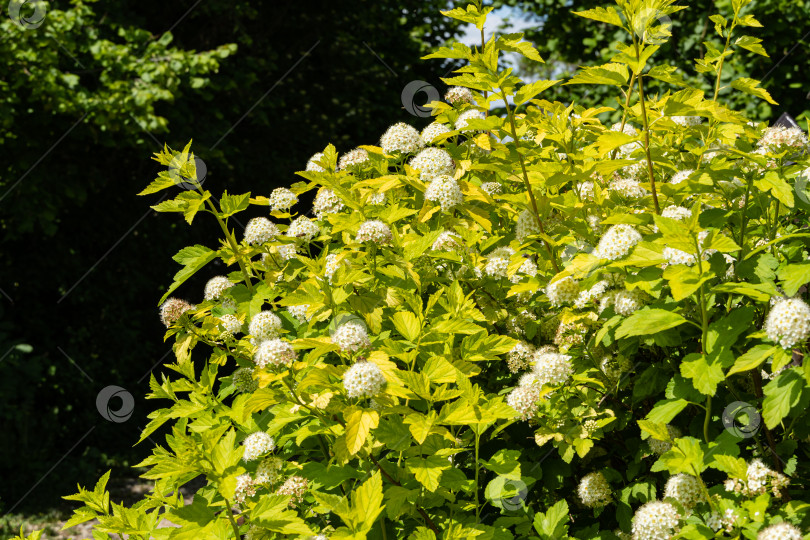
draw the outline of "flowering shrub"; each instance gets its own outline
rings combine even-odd
[[[225,238],[218,249],[195,244],[173,257],[182,267],[161,303],[161,317],[175,346],[174,377],[151,378],[151,397],[169,404],[153,412],[141,440],[169,422],[172,432],[141,465],[156,489],[131,509],[110,502],[103,477],[95,489],[68,498],[85,503],[68,525],[98,517],[95,539],[115,533],[138,538],[533,538],[801,538],[810,528],[806,501],[810,361],[805,360],[810,311],[802,296],[810,279],[806,217],[807,139],[802,131],[753,124],[720,102],[723,60],[740,48],[765,55],[758,40],[741,32],[758,24],[740,0],[712,19],[727,45],[697,60],[697,70],[715,80],[712,96],[689,86],[667,64],[648,64],[669,30],[658,21],[683,9],[669,0],[618,0],[617,5],[576,13],[630,33],[631,45],[618,44],[612,63],[583,69],[565,84],[612,84],[621,95],[620,107],[589,109],[541,100],[541,92],[562,81],[523,82],[497,64],[500,53],[517,53],[540,63],[539,52],[517,34],[492,38],[478,50],[456,43],[429,56],[467,60],[443,103],[433,102],[434,120],[422,133],[401,122],[384,131],[379,146],[367,145],[340,156],[330,144],[297,173],[305,180],[266,196],[224,193],[218,203],[200,185],[154,207],[159,211],[181,213],[190,224],[201,211],[218,219]],[[234,271],[210,280],[198,305],[168,297],[188,279],[218,257]],[[156,154],[157,161],[189,179],[197,178],[188,148]],[[240,239],[227,220],[253,206],[271,217],[253,217]],[[446,14],[482,28],[488,10],[472,5]],[[177,488],[200,476],[206,482],[185,506]],[[730,87],[770,101],[753,79],[737,79]],[[296,214],[300,194],[317,191],[311,216]],[[176,179],[165,171],[142,194],[173,187]],[[505,116],[487,114],[496,99],[505,102]],[[600,119],[614,111],[621,121],[608,126]],[[735,415],[734,402],[747,404],[747,416]],[[157,529],[164,518],[180,528]]]

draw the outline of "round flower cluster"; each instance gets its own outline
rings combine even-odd
[[[455,165],[453,159],[447,151],[439,148],[430,147],[422,150],[415,156],[411,160],[409,164],[413,168],[419,170],[422,181],[427,181],[439,175],[453,175],[455,169]]]
[[[804,537],[800,529],[787,522],[782,522],[762,529],[757,536],[757,540],[802,540]]]
[[[531,358],[535,351],[534,347],[530,344],[520,340],[507,354],[507,364],[511,373],[516,373],[529,367]]]
[[[241,324],[235,315],[229,314],[225,314],[220,319],[219,325],[223,330],[220,336],[221,339],[225,339],[230,338],[241,331]]]
[[[535,277],[538,271],[538,267],[534,261],[530,259],[525,259],[515,274],[509,279],[514,283],[518,283],[522,278],[522,274],[530,277]]]
[[[696,255],[677,249],[664,246],[663,253],[664,258],[672,265],[681,264],[688,266],[694,265],[696,261]],[[708,231],[702,231],[698,233],[698,244],[702,247],[704,240],[709,235]],[[708,250],[702,250],[702,259],[706,260],[717,251],[709,248]]]
[[[722,515],[716,512],[712,512],[706,520],[706,523],[712,530],[717,531],[724,528],[727,532],[731,533],[734,527],[734,525],[738,517],[733,509],[726,509]]]
[[[444,97],[447,102],[454,105],[462,103],[473,103],[473,95],[471,90],[467,88],[459,86],[450,87]]]
[[[662,210],[661,216],[664,217],[681,221],[691,217],[691,211],[685,207],[673,205],[671,205]]]
[[[685,509],[691,509],[704,498],[699,481],[694,476],[681,473],[670,477],[665,485],[664,498],[672,498],[679,502]]]
[[[622,132],[627,135],[632,136],[637,136],[638,133],[635,127],[628,123],[627,123],[622,127],[621,123],[615,123],[610,127],[611,131],[618,131]]]
[[[169,298],[160,306],[159,311],[160,320],[167,328],[179,320],[183,313],[196,307],[183,300],[173,297]]]
[[[296,247],[294,244],[284,244],[276,247],[276,251],[283,260],[289,260],[294,258],[297,256]]]
[[[651,501],[641,506],[636,512],[632,520],[633,540],[668,540],[674,536],[679,524],[680,516],[676,508],[670,503],[659,501]]]
[[[297,356],[295,351],[290,343],[278,338],[264,340],[260,342],[253,357],[253,361],[258,367],[263,368],[269,365],[277,366],[284,365],[289,366],[296,360]]]
[[[356,238],[356,242],[373,242],[377,244],[387,244],[391,242],[392,238],[392,232],[388,225],[379,220],[367,220],[360,225]]]
[[[500,183],[496,182],[486,182],[481,185],[481,189],[485,192],[492,197],[503,192],[503,189]]]
[[[258,381],[253,379],[253,368],[241,368],[232,373],[232,383],[237,390],[238,391],[244,393],[250,393],[258,389]]]
[[[298,202],[298,197],[290,190],[286,188],[277,188],[273,190],[269,199],[269,204],[272,211],[287,211]]]
[[[244,231],[244,239],[248,245],[262,244],[275,238],[279,233],[278,228],[269,219],[262,217],[258,217],[250,219]]]
[[[759,459],[756,459],[749,464],[746,473],[746,478],[744,481],[734,478],[730,478],[725,481],[724,486],[727,491],[753,497],[766,493],[770,489],[775,497],[781,497],[781,490],[789,485],[790,481],[786,476],[770,469]]]
[[[637,199],[645,196],[649,193],[645,189],[641,187],[638,181],[628,178],[615,178],[608,186],[608,190],[616,193],[620,196],[627,199]]]
[[[437,238],[432,245],[431,249],[434,251],[454,251],[462,248],[461,237],[454,233],[447,231],[443,231]]]
[[[684,127],[689,127],[698,125],[702,122],[702,118],[698,116],[674,116],[670,119],[677,124]]]
[[[584,421],[582,428],[586,433],[591,434],[595,432],[599,427],[598,421],[591,419]]]
[[[540,228],[534,214],[528,209],[521,212],[518,217],[515,230],[515,234],[518,241],[522,242],[529,236],[540,232]]]
[[[385,204],[387,200],[387,196],[385,192],[378,192],[370,195],[367,201],[368,204],[374,206],[380,206]]]
[[[307,162],[305,170],[311,172],[323,172],[326,170],[316,162],[320,161],[323,157],[324,153],[316,153]]]
[[[307,313],[309,306],[308,304],[301,304],[303,305],[288,306],[287,311],[297,319],[299,323],[303,324],[309,321],[310,319],[307,315]]]
[[[426,144],[430,144],[434,142],[437,137],[445,133],[449,133],[451,131],[449,127],[443,123],[437,122],[433,122],[423,129],[421,133],[421,138]]]
[[[766,129],[757,144],[761,148],[774,153],[783,151],[789,148],[805,148],[808,144],[808,140],[807,136],[801,128],[795,127],[771,126]]]
[[[515,410],[518,416],[523,420],[528,420],[535,417],[538,409],[537,404],[540,398],[540,388],[534,384],[526,386],[516,386],[507,396],[506,403]]]
[[[427,187],[425,194],[425,199],[435,202],[439,202],[443,211],[446,211],[462,203],[463,197],[460,187],[453,177],[446,175],[439,175],[432,179]]]
[[[399,152],[406,154],[414,153],[423,148],[424,143],[418,131],[410,125],[401,122],[393,125],[382,135],[380,145],[384,152],[388,154]]]
[[[250,474],[243,474],[236,477],[236,486],[234,494],[234,501],[241,504],[245,502],[247,498],[254,496],[256,493],[256,487]]]
[[[368,152],[364,149],[360,148],[355,148],[342,156],[338,163],[338,170],[355,170],[361,166],[369,160]]]
[[[508,247],[501,247],[494,250],[489,256],[484,271],[488,276],[497,277],[507,277],[507,272],[510,259],[514,252],[514,250]]]
[[[348,262],[344,259],[338,262],[338,254],[328,254],[325,260],[324,276],[330,284],[334,274],[337,270],[339,266],[347,266]]]
[[[571,356],[549,351],[538,351],[532,356],[533,372],[537,377],[537,382],[539,385],[558,386],[567,382],[573,374],[573,367],[571,361]]]
[[[672,448],[672,444],[668,441],[662,441],[652,438],[647,441],[652,452],[659,455],[664,454]],[[667,425],[668,437],[673,440],[681,437],[682,433],[679,429],[671,425]]]
[[[581,501],[585,506],[592,508],[596,508],[605,506],[611,502],[612,498],[610,487],[602,472],[592,472],[582,478],[578,487],[578,494]]]
[[[810,334],[810,307],[805,302],[798,298],[782,299],[776,302],[771,309],[766,320],[764,328],[769,339],[786,349],[790,349],[806,340]]]
[[[580,199],[584,201],[588,201],[593,200],[594,196],[594,182],[590,181],[586,181],[578,184],[577,189],[580,195]]]
[[[298,216],[290,225],[286,233],[287,236],[293,238],[301,238],[308,242],[314,238],[319,234],[320,230],[319,226],[308,218],[304,216]]]
[[[255,483],[262,485],[272,485],[278,483],[283,465],[283,461],[277,457],[268,457],[261,462],[257,468],[255,476]]]
[[[204,290],[204,296],[205,300],[215,300],[220,298],[223,293],[234,285],[226,276],[217,276],[210,279],[206,284]]]
[[[592,231],[597,234],[601,232],[601,217],[594,215],[588,215],[586,219],[587,222]]]
[[[347,322],[340,325],[334,332],[331,337],[332,342],[340,347],[343,352],[355,352],[362,349],[371,347],[371,343],[366,329],[364,325],[358,322]]]
[[[289,505],[293,507],[297,506],[301,502],[308,489],[308,480],[299,476],[292,476],[285,481],[276,491],[275,494],[280,495],[290,496],[291,498]]]
[[[377,364],[370,362],[357,362],[344,373],[343,380],[343,384],[349,398],[362,397],[374,397],[382,392],[386,384],[386,380],[381,370]]]
[[[282,324],[280,318],[270,311],[265,310],[255,315],[250,321],[248,329],[251,336],[257,339],[265,339],[277,337]]]
[[[632,247],[642,240],[642,236],[638,233],[634,227],[626,224],[617,224],[612,226],[602,237],[594,253],[597,257],[610,260],[617,260],[626,256]]]
[[[552,306],[558,307],[564,304],[573,303],[578,299],[579,291],[579,282],[570,276],[566,276],[558,280],[550,282],[546,288],[546,294]]]
[[[473,130],[467,128],[469,121],[475,119],[486,120],[486,115],[484,112],[474,109],[463,112],[463,113],[459,115],[455,122],[455,128],[463,132],[468,132]]]
[[[262,430],[258,432],[255,432],[247,436],[242,443],[244,448],[243,460],[247,462],[257,459],[263,455],[272,451],[275,449],[275,442],[273,438]]]
[[[686,169],[678,172],[673,175],[669,181],[669,183],[674,185],[680,183],[688,178],[695,170],[690,169]]]
[[[317,219],[322,220],[325,215],[340,212],[344,207],[343,201],[335,194],[333,190],[324,188],[319,190],[313,202],[313,209],[316,215]]]
[[[637,288],[633,290],[623,290],[617,291],[613,296],[612,301],[616,314],[624,316],[628,316],[639,309],[644,306],[644,301],[645,296],[643,292]]]

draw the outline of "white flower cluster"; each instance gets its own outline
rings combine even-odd
[[[455,128],[463,132],[469,132],[474,130],[468,128],[469,120],[475,119],[486,120],[486,114],[481,111],[476,109],[472,109],[464,112],[458,116],[455,122]]]
[[[800,529],[787,522],[782,522],[762,529],[757,536],[757,540],[802,540],[804,537]]]
[[[790,349],[806,340],[810,334],[810,307],[799,298],[779,299],[771,309],[766,320],[764,328],[769,339],[786,349]]]
[[[356,238],[356,242],[373,242],[377,244],[386,244],[390,243],[393,237],[391,230],[387,224],[379,220],[367,220],[360,225]]]
[[[679,514],[677,510],[671,503],[659,501],[651,501],[641,506],[636,512],[632,520],[632,524],[633,540],[668,540],[674,536],[677,530],[681,516]]]
[[[316,215],[317,219],[322,220],[326,215],[340,212],[344,207],[343,201],[330,189],[323,188],[318,191],[313,203],[313,209]]]
[[[614,309],[617,314],[623,316],[628,316],[630,315],[645,305],[645,294],[640,289],[629,290],[623,289],[614,293],[611,298]]]
[[[663,253],[664,258],[667,259],[668,263],[673,265],[680,264],[691,266],[696,263],[696,254],[690,253],[677,249],[664,246]],[[704,250],[703,247],[703,243],[708,235],[708,231],[702,231],[698,233],[698,242],[702,251],[702,260],[708,260],[717,251],[712,249]]]
[[[290,343],[278,338],[262,340],[259,344],[253,357],[254,362],[260,369],[269,365],[276,366],[284,365],[289,366],[296,360],[297,355]]]
[[[374,206],[381,206],[385,204],[387,200],[387,194],[384,192],[378,192],[370,195],[367,201],[368,204]]]
[[[637,136],[638,133],[635,127],[628,123],[627,123],[622,127],[621,123],[615,123],[609,128],[613,131],[618,131],[622,132],[627,135],[632,136]]]
[[[417,155],[413,157],[409,163],[411,167],[420,171],[420,177],[422,181],[428,181],[439,175],[447,175],[452,176],[455,170],[455,165],[453,159],[447,151],[439,148],[429,147],[420,151]]]
[[[578,184],[577,187],[581,200],[586,201],[593,200],[594,196],[594,181],[586,181]]]
[[[770,126],[766,129],[757,144],[761,148],[774,153],[783,151],[789,148],[805,148],[808,144],[808,138],[804,131],[797,127]]]
[[[661,216],[664,217],[677,220],[682,221],[691,217],[691,211],[685,207],[673,205],[668,206],[662,211]]]
[[[245,502],[247,498],[254,496],[256,493],[256,487],[252,478],[248,473],[237,476],[236,481],[236,486],[234,494],[234,502],[241,504]]]
[[[443,211],[449,210],[463,202],[463,195],[459,186],[453,177],[446,175],[439,175],[431,180],[425,192],[425,199],[439,203]]]
[[[492,252],[487,259],[484,271],[488,276],[495,277],[506,277],[511,256],[515,254],[514,250],[508,247],[500,247]]]
[[[359,148],[355,148],[342,156],[338,163],[338,170],[355,170],[365,163],[369,161],[369,154],[365,149]]]
[[[183,313],[196,307],[185,301],[177,298],[170,297],[160,306],[159,311],[160,320],[167,328],[180,319]]]
[[[626,199],[637,199],[645,196],[649,193],[643,188],[642,188],[639,182],[630,178],[623,178],[619,177],[612,180],[608,186],[608,190],[616,193],[620,196]]]
[[[370,362],[357,362],[344,373],[343,380],[343,384],[349,398],[360,397],[374,397],[382,392],[386,384],[386,380],[381,370],[377,364]]]
[[[255,432],[247,436],[242,443],[244,448],[243,459],[246,462],[255,460],[267,453],[272,452],[275,448],[275,442],[273,438],[262,430],[258,432]]]
[[[297,319],[299,323],[304,324],[310,320],[310,317],[307,316],[307,313],[309,306],[308,304],[301,304],[303,305],[288,306],[287,311]]]
[[[305,170],[309,172],[323,172],[326,170],[321,166],[316,162],[320,161],[324,154],[322,153],[316,153],[307,162]]]
[[[660,455],[664,454],[672,448],[672,443],[665,441],[661,441],[650,437],[648,440],[649,447],[653,453]],[[667,425],[668,434],[671,440],[673,440],[681,437],[682,435],[681,431],[676,427],[669,425]]]
[[[578,488],[578,495],[583,505],[592,508],[597,508],[605,506],[611,502],[612,498],[610,487],[602,472],[592,472],[583,477],[580,482]]]
[[[253,379],[253,368],[241,368],[232,373],[232,382],[234,386],[239,392],[248,393],[255,391],[258,387],[258,381]]]
[[[280,318],[270,311],[266,310],[254,315],[250,322],[248,330],[250,335],[257,339],[265,339],[277,337],[282,324]]]
[[[531,358],[535,351],[534,347],[530,344],[520,340],[507,354],[507,364],[511,373],[516,373],[529,367]]]
[[[283,467],[283,461],[277,457],[268,457],[261,462],[257,468],[255,476],[255,483],[262,485],[272,485],[278,483],[280,477],[280,473]]]
[[[244,233],[244,239],[248,245],[261,244],[274,239],[279,233],[278,228],[269,219],[262,217],[257,217],[249,220]]]
[[[308,480],[299,476],[292,476],[285,481],[275,492],[278,495],[292,496],[289,504],[291,507],[295,507],[301,502],[308,489]]]
[[[461,237],[454,233],[447,231],[443,231],[434,242],[430,248],[434,251],[454,251],[462,248]]]
[[[538,267],[534,261],[528,258],[526,258],[516,272],[509,280],[513,283],[519,283],[524,275],[531,277],[535,277],[538,271]]]
[[[205,300],[215,300],[220,298],[225,291],[231,288],[234,284],[226,276],[217,276],[210,279],[206,284],[204,290],[204,296]]]
[[[558,280],[550,282],[547,286],[545,292],[552,306],[558,307],[564,304],[574,303],[578,298],[580,290],[579,287],[579,282],[570,276],[566,276]]]
[[[515,230],[515,234],[518,241],[522,242],[529,236],[540,232],[540,228],[534,214],[530,210],[526,209],[521,212],[518,217]]]
[[[789,485],[790,481],[786,476],[769,468],[759,459],[755,459],[748,466],[745,480],[730,478],[725,481],[724,486],[727,491],[741,494],[745,496],[754,497],[768,492],[769,488],[775,497],[781,497],[781,490]]]
[[[298,202],[298,197],[290,190],[286,188],[275,188],[271,194],[269,200],[269,204],[272,211],[287,211]]]
[[[532,372],[536,377],[536,383],[541,386],[545,385],[552,386],[558,386],[566,383],[571,377],[573,373],[573,366],[571,362],[571,356],[552,351],[542,349],[535,352],[531,360],[533,364]]]
[[[665,485],[664,498],[672,498],[679,502],[684,508],[688,509],[692,508],[699,502],[705,499],[699,482],[694,476],[682,473],[670,477]]]
[[[636,229],[630,225],[624,224],[617,224],[612,226],[602,237],[598,245],[593,254],[600,258],[611,260],[617,260],[626,256],[629,252],[642,238],[641,234]]]
[[[363,324],[359,322],[347,322],[340,325],[333,333],[331,337],[332,342],[340,347],[343,352],[355,352],[361,349],[369,348],[371,345],[367,330]]]
[[[451,130],[448,126],[442,123],[438,122],[433,122],[423,129],[421,133],[421,137],[425,144],[432,144],[437,137],[445,133],[449,133]]]
[[[503,192],[503,189],[500,183],[496,182],[486,182],[481,185],[481,189],[485,192],[492,197]],[[810,172],[807,174],[810,175]],[[810,169],[807,170],[810,171]]]
[[[685,169],[687,170],[682,170],[674,174],[669,181],[669,183],[675,185],[680,183],[687,179],[695,170],[689,169]]]
[[[219,324],[223,331],[220,336],[220,339],[226,339],[232,337],[241,331],[241,324],[235,315],[229,314],[224,314],[219,320]]]
[[[344,259],[338,262],[338,254],[328,254],[325,260],[324,276],[330,284],[334,274],[337,270],[339,266],[348,266],[348,261]]]
[[[300,216],[291,223],[286,232],[286,236],[293,238],[300,238],[307,242],[309,242],[319,234],[320,230],[319,226],[315,222],[304,216]]]
[[[684,127],[689,127],[698,125],[702,122],[702,118],[698,116],[674,116],[670,119],[677,124]]]
[[[410,125],[401,122],[393,125],[382,135],[380,145],[384,152],[388,154],[399,152],[403,154],[409,154],[414,153],[423,148],[424,143],[418,131]]]
[[[468,88],[458,86],[454,86],[449,88],[444,97],[447,102],[453,105],[463,103],[473,103],[473,96],[472,91]]]
[[[525,386],[516,386],[507,396],[506,403],[515,410],[518,416],[523,420],[528,420],[535,417],[538,409],[537,404],[540,398],[540,389],[538,385],[532,384]]]
[[[713,530],[718,531],[723,528],[727,532],[731,533],[738,518],[737,514],[735,513],[733,509],[726,509],[722,515],[717,512],[712,512],[706,520],[706,524]]]

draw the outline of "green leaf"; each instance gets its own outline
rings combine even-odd
[[[231,195],[224,191],[221,199],[220,200],[220,207],[224,217],[228,217],[232,215],[247,209],[250,203],[250,192],[239,195]]]
[[[664,270],[663,277],[667,280],[671,290],[673,299],[679,301],[690,296],[696,292],[702,284],[710,280],[714,277],[714,273],[708,272],[700,273],[697,267],[692,267],[684,265],[671,265]]]
[[[745,93],[762,99],[773,105],[778,105],[766,90],[758,87],[760,81],[754,79],[742,77],[730,83],[732,87]]]
[[[139,196],[155,193],[167,188],[177,185],[176,180],[165,171],[161,171],[156,179],[151,182],[144,190],[137,194]]]
[[[588,67],[582,67],[577,71],[572,79],[564,83],[564,85],[585,84],[599,84],[619,86],[626,85],[629,78],[629,72],[627,66],[617,63],[609,63],[600,66]]]
[[[425,487],[429,492],[435,492],[439,485],[439,481],[443,471],[452,467],[449,461],[446,457],[434,456],[425,457],[416,457],[407,459],[405,463],[406,469],[415,475],[417,481]]]
[[[383,503],[382,480],[379,472],[374,472],[369,479],[354,490],[352,497],[352,513],[354,520],[359,526],[354,532],[365,532],[369,531],[376,520],[385,507]]]
[[[717,385],[725,379],[722,369],[722,364],[717,360],[710,360],[706,356],[695,353],[686,356],[681,363],[680,368],[681,375],[692,380],[694,387],[703,394],[709,396],[713,396],[716,392]]]
[[[415,343],[421,332],[421,325],[416,315],[411,312],[402,311],[394,313],[391,319],[396,329],[404,338],[413,343]]]
[[[711,467],[726,473],[731,477],[741,479],[745,479],[747,476],[747,468],[748,466],[745,460],[741,458],[722,454],[717,454],[709,465]]]
[[[521,472],[519,460],[521,455],[520,451],[514,450],[501,449],[496,452],[489,461],[481,461],[481,464],[487,469],[494,472],[498,475],[513,480],[521,480]]]
[[[655,439],[662,441],[667,441],[670,439],[668,430],[665,424],[642,419],[637,422],[641,430],[647,433]]]
[[[544,540],[557,540],[564,537],[567,533],[567,528],[566,524],[568,520],[569,507],[565,499],[561,499],[544,513],[538,511],[533,522],[534,527]]]
[[[783,267],[778,270],[777,275],[782,283],[782,287],[786,296],[791,297],[795,295],[802,286],[810,282],[810,262],[805,261],[788,265]]]
[[[173,260],[185,266],[175,274],[173,282],[167,291],[159,301],[159,305],[163,303],[170,294],[197,272],[210,262],[216,258],[217,252],[201,245],[196,245],[182,248],[178,253],[173,256]]]
[[[755,346],[737,359],[732,367],[727,374],[728,377],[733,374],[755,369],[776,352],[777,347],[763,344]]]
[[[583,11],[572,11],[573,14],[581,17],[609,24],[620,28],[624,28],[621,16],[613,6],[606,7],[608,8],[598,7]]]
[[[616,338],[620,339],[625,337],[640,336],[654,334],[672,328],[676,327],[687,322],[685,318],[678,314],[673,312],[655,308],[638,310],[627,318],[616,331]]]
[[[682,78],[678,71],[678,67],[667,65],[658,65],[651,68],[646,75],[652,78],[677,86],[684,87],[688,87],[690,86],[688,82]]]
[[[529,41],[520,41],[524,38],[522,33],[514,33],[512,34],[505,34],[499,37],[496,44],[501,50],[518,53],[529,59],[537,62],[544,63],[544,61],[535,47]]]
[[[346,418],[345,435],[346,445],[350,455],[354,455],[362,448],[371,429],[377,427],[379,420],[379,412],[369,409],[351,409]]]
[[[668,424],[690,403],[685,399],[671,399],[667,400],[659,401],[647,415],[648,420],[656,424]],[[667,440],[667,436],[665,438],[659,440]],[[665,429],[663,433],[667,433]]]
[[[735,294],[746,296],[758,302],[768,302],[771,297],[768,287],[758,284],[729,282],[716,285],[712,288],[712,292]]]
[[[791,409],[799,403],[804,385],[804,380],[794,369],[783,371],[776,379],[769,382],[763,389],[765,397],[762,404],[763,414],[763,418],[768,428],[773,429],[789,414]]]
[[[559,80],[542,80],[521,86],[517,91],[514,97],[515,106],[518,106],[532,99],[540,93],[560,82]]]
[[[763,56],[768,57],[766,50],[760,44],[763,40],[750,36],[742,36],[736,40],[735,45],[739,46],[745,49],[755,53]]]
[[[794,208],[794,200],[792,188],[778,172],[772,170],[765,173],[765,174],[754,179],[754,186],[763,191],[769,191],[773,197],[789,208]]]
[[[692,437],[682,437],[675,440],[671,449],[661,456],[651,469],[654,473],[665,469],[672,475],[680,473],[684,473],[692,475],[699,474],[706,468],[703,462],[704,454],[699,441]]]

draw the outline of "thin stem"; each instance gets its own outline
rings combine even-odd
[[[705,297],[704,284],[701,283],[699,291],[699,299],[701,312],[702,324],[701,352],[707,355],[706,347],[708,331],[708,318]],[[705,408],[705,414],[703,428],[704,439],[707,444],[709,443],[708,429],[711,417],[711,404],[712,396],[708,395],[706,399]],[[695,237],[695,243],[697,254],[697,262],[699,274],[702,279],[703,269],[703,253],[701,248],[699,239]]]
[[[624,108],[622,114],[622,118],[620,126],[620,130],[622,133],[626,124],[627,112],[628,108],[629,109],[632,92],[635,82],[636,73],[632,73],[631,76],[628,89],[626,95],[625,103]],[[615,159],[616,153],[618,152],[618,148],[612,150],[611,159]]]
[[[479,450],[480,436],[476,431],[475,438],[475,470],[474,489],[475,497],[476,519],[476,523],[480,522],[479,521],[479,513],[480,513],[478,489],[479,485]]]
[[[661,214],[657,194],[651,155],[650,149],[649,128],[649,124],[646,110],[643,83],[643,76],[639,73],[637,78],[639,93],[639,102],[641,107],[644,129],[645,145],[644,145],[646,156],[648,173],[651,185],[651,190],[656,214]],[[634,38],[634,42],[636,53],[636,57],[640,59],[640,53],[637,41]]]
[[[231,509],[231,505],[227,498],[223,500],[225,500],[226,510],[227,515],[233,529],[235,536],[237,540],[241,538],[238,527],[234,519],[233,520],[233,515]]]
[[[745,251],[745,235],[748,222],[747,217],[747,208],[753,181],[753,175],[749,175],[744,198],[742,212],[742,218],[740,240],[739,244],[740,246],[740,250],[738,255],[738,259],[741,263],[744,259]]]
[[[207,203],[218,222],[233,252],[237,262],[243,274],[248,289],[252,294],[254,291],[250,277],[250,276],[243,262],[236,243],[235,239],[228,229],[225,223],[220,216],[210,199],[206,199],[206,203]]]
[[[519,139],[516,132],[516,128],[514,120],[514,113],[508,102],[507,96],[503,94],[504,103],[507,111],[511,129],[511,135],[513,139],[521,168],[524,181],[534,214],[536,220],[540,230],[541,234],[545,235],[545,231],[539,213],[538,206],[529,181],[524,159],[520,151]],[[551,262],[556,272],[560,271],[559,267],[556,261],[556,257],[551,247],[545,239],[542,240],[549,254]]]
[[[728,48],[730,42],[730,38],[734,27],[734,22],[729,29],[728,34],[724,47],[723,52],[718,63],[717,70],[717,74],[714,91],[713,101],[716,101],[719,93],[720,84],[725,54]]]

